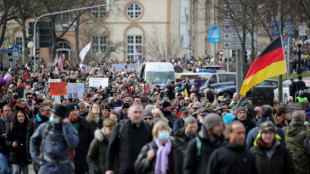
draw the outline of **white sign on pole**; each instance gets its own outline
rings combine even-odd
[[[67,86],[67,95],[64,96],[65,99],[72,98],[81,98],[83,97],[84,89],[84,83],[69,83]]]
[[[50,79],[49,78],[48,83],[55,82],[61,82],[61,79]]]
[[[109,83],[109,79],[107,78],[90,78],[89,81],[89,86],[92,87],[97,87],[102,86],[102,88],[103,88],[107,87]]]

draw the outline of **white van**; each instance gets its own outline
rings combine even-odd
[[[173,65],[171,63],[163,62],[145,62],[147,63],[143,63],[140,69],[139,74],[139,79],[147,82],[148,83],[152,82],[154,84],[163,86],[168,82],[174,81],[175,83],[175,74]]]

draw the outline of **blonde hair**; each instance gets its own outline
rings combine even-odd
[[[101,106],[97,103],[92,103],[90,107],[89,112],[86,118],[86,119],[88,122],[92,122],[94,118],[93,114],[92,113],[92,108],[95,104],[96,105],[99,107],[99,118],[103,121],[104,121],[104,117],[102,113]]]
[[[152,130],[153,139],[156,140],[158,136],[158,131],[161,127],[162,128],[166,130],[170,133],[172,132],[172,130],[169,126],[168,124],[163,121],[160,121],[156,122]]]
[[[163,121],[166,123],[168,123],[168,121],[164,116],[161,110],[157,108],[153,108],[155,109],[152,109],[152,114],[155,115],[153,114],[158,114],[162,120]]]

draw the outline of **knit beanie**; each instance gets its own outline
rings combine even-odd
[[[236,110],[236,114],[237,116],[240,111],[245,111],[246,113],[246,111],[245,107],[238,107]]]
[[[67,107],[61,104],[62,105],[59,105],[55,106],[52,110],[53,113],[56,113],[54,114],[60,117],[63,118],[67,117]]]
[[[143,118],[145,116],[149,116],[153,117],[153,115],[151,111],[147,109],[146,108],[143,112]]]
[[[223,118],[224,122],[226,125],[231,123],[235,118],[235,116],[229,113],[225,114],[225,116]]]
[[[211,113],[207,115],[204,121],[205,121],[205,126],[207,130],[209,130],[213,128],[213,127],[219,123],[222,123],[223,121],[221,117],[214,113]]]
[[[127,103],[125,103],[122,105],[122,109],[128,108],[127,109],[131,106]]]
[[[268,120],[264,122],[260,125],[260,127],[259,132],[262,133],[265,131],[271,131],[275,133],[277,130],[277,128],[274,124],[274,123]]]
[[[162,107],[165,108],[171,106],[171,103],[166,101],[165,100],[162,104]]]

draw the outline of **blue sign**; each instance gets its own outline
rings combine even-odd
[[[280,35],[281,25],[281,23],[277,21],[273,21],[271,27],[271,29],[272,37],[276,37]],[[294,27],[291,27],[290,23],[288,22],[284,22],[283,27],[283,35],[285,36],[294,34]]]
[[[220,41],[220,27],[218,26],[209,26],[208,34],[209,42],[212,43],[219,43]]]
[[[1,51],[0,49],[1,53],[9,53],[18,52],[19,50],[19,46],[15,44],[15,45],[12,46],[12,48],[5,49],[1,49]]]

